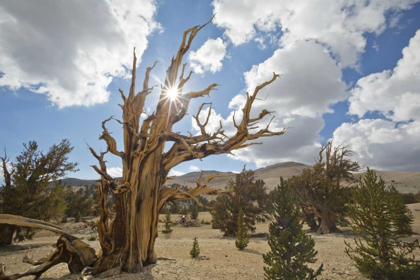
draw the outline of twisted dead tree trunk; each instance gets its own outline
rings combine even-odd
[[[146,98],[154,88],[149,86],[150,73],[156,64],[146,70],[142,89],[136,94],[136,57],[134,53],[131,88],[127,97],[120,89],[123,102],[120,106],[123,112],[121,121],[124,131],[124,143],[122,151],[117,148],[117,143],[108,131],[105,125],[112,117],[102,122],[103,132],[101,137],[107,144],[106,152],[98,154],[90,147],[91,152],[99,162],[99,166],[92,166],[101,176],[101,181],[98,185],[100,219],[97,224],[102,251],[92,273],[96,274],[120,266],[124,272],[137,272],[145,265],[155,263],[157,258],[154,248],[157,235],[158,215],[165,203],[177,199],[195,199],[197,195],[216,193],[213,189],[206,186],[208,181],[202,185],[197,180],[197,187],[187,192],[177,189],[162,189],[170,169],[185,161],[204,158],[210,155],[223,154],[252,145],[262,143],[248,142],[258,138],[284,134],[285,130],[278,132],[271,132],[268,126],[254,133],[249,132],[260,120],[271,112],[264,110],[255,118],[250,117],[251,108],[260,90],[275,81],[280,76],[274,73],[271,80],[256,87],[252,95],[247,94],[247,100],[243,110],[243,118],[239,124],[234,121],[237,133],[229,138],[224,132],[222,126],[214,133],[207,133],[206,128],[211,112],[211,106],[205,123],[199,122],[199,116],[205,104],[201,105],[195,119],[201,131],[201,135],[184,135],[172,131],[173,125],[185,117],[191,100],[210,94],[219,85],[213,84],[200,91],[183,93],[183,88],[190,79],[192,72],[185,76],[186,63],[182,65],[182,61],[196,35],[210,21],[204,25],[192,27],[184,32],[181,44],[166,73],[165,81],[155,111],[140,123]],[[122,158],[123,174],[121,181],[114,180],[107,174],[104,156],[107,152]],[[107,199],[109,189],[115,194],[115,219],[109,219],[110,211],[107,207]],[[168,142],[173,144],[168,151],[164,152],[165,146]]]
[[[166,76],[155,111],[140,123],[146,98],[154,88],[149,86],[150,74],[156,64],[147,68],[141,90],[136,93],[136,56],[134,52],[131,87],[127,97],[120,89],[122,101],[122,120],[115,120],[123,125],[124,142],[122,150],[118,149],[116,141],[106,128],[106,124],[112,117],[102,123],[103,132],[100,138],[106,142],[107,148],[105,152],[97,153],[89,146],[90,151],[100,164],[91,167],[102,177],[97,185],[98,197],[97,208],[100,214],[97,226],[101,249],[97,260],[93,265],[93,276],[108,271],[115,273],[122,271],[133,273],[140,271],[143,266],[155,263],[157,258],[154,248],[156,238],[159,212],[167,202],[175,200],[194,200],[198,203],[197,196],[203,194],[216,194],[220,193],[206,185],[219,174],[208,177],[201,183],[201,175],[197,182],[197,187],[186,191],[179,189],[162,189],[172,168],[185,161],[204,158],[210,155],[224,154],[253,145],[263,143],[251,142],[258,138],[284,134],[286,129],[275,133],[269,130],[270,123],[265,127],[260,129],[257,124],[259,120],[272,113],[264,109],[256,118],[250,118],[251,108],[260,90],[275,81],[280,76],[274,73],[272,79],[256,87],[252,94],[247,93],[247,98],[243,110],[243,118],[238,124],[233,117],[236,133],[229,137],[224,133],[222,126],[214,133],[208,133],[206,129],[211,113],[211,105],[205,123],[200,122],[199,115],[208,102],[201,105],[195,118],[202,134],[188,136],[172,131],[172,127],[186,116],[191,100],[210,94],[219,85],[213,84],[200,91],[183,93],[183,89],[193,73],[185,74],[186,64],[182,64],[183,57],[189,49],[194,38],[201,29],[212,21],[211,20],[204,25],[192,27],[184,32],[181,44],[177,53],[166,72]],[[123,169],[122,180],[115,180],[108,174],[104,157],[108,152],[121,158]],[[115,197],[115,205],[108,209],[108,196],[111,192]],[[173,145],[165,152],[166,143]]]

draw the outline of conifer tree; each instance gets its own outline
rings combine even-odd
[[[237,239],[235,243],[236,247],[240,250],[242,250],[247,247],[248,243],[249,243],[250,235],[248,234],[248,230],[245,223],[244,216],[242,209],[241,207],[239,212],[238,219],[237,225],[238,223],[238,229],[235,235]]]
[[[352,173],[359,171],[360,167],[358,163],[351,160],[352,151],[345,146],[334,146],[331,140],[326,145],[322,146],[315,164],[310,168],[306,168],[299,176],[294,176],[288,180],[288,183],[295,192],[299,206],[303,209],[304,218],[312,230],[317,230],[319,233],[326,234],[340,231],[336,226],[342,223],[346,223],[345,219],[347,211],[347,207],[352,190],[351,186],[356,180]]]
[[[281,179],[281,185],[278,186],[274,196],[274,220],[269,227],[268,243],[271,249],[267,254],[263,255],[264,261],[268,266],[264,268],[266,279],[283,279],[287,280],[298,279],[314,279],[321,274],[323,264],[315,271],[307,266],[306,263],[313,263],[316,261],[315,257],[317,253],[314,249],[315,244],[312,238],[306,235],[302,228],[303,224],[299,216],[299,208],[296,204],[293,193],[289,186]]]
[[[171,214],[168,209],[166,212],[165,219],[165,229],[161,231],[163,232],[161,233],[170,233],[172,232],[171,223],[172,223],[171,218]]]
[[[195,236],[193,243],[193,247],[190,252],[190,255],[194,258],[195,258],[200,254],[200,250],[198,242],[196,237]]]
[[[171,220],[171,216],[169,210],[168,210],[165,216],[165,230],[162,231],[162,233],[170,233],[174,230],[171,229],[171,225],[172,221]]]
[[[214,228],[217,228],[224,232],[224,236],[230,236],[234,237],[238,227],[237,221],[238,221],[239,210],[242,209],[244,214],[244,220],[247,227],[251,232],[255,232],[255,226],[256,222],[264,222],[269,217],[270,205],[269,195],[266,190],[265,184],[263,180],[255,180],[255,172],[251,170],[245,170],[245,166],[241,173],[236,175],[234,180],[229,181],[227,189],[233,190],[233,194],[224,194],[218,196],[213,205],[211,213],[213,221]]]
[[[349,207],[349,217],[351,221],[351,225],[358,238],[354,239],[355,243],[354,249],[350,244],[346,242],[346,253],[355,263],[360,272],[374,279],[420,279],[420,263],[410,256],[416,248],[420,249],[419,241],[409,242],[402,241],[402,239],[411,236],[411,225],[413,218],[409,209],[405,206],[403,201],[393,186],[387,188],[383,179],[377,177],[375,172],[368,169],[365,177],[359,181],[359,187],[354,193],[354,201],[356,202]]]
[[[198,206],[195,202],[190,208],[191,221],[192,220],[196,220],[198,219],[199,211]]]
[[[0,158],[2,169],[0,172],[4,178],[3,188],[0,188],[0,214],[8,214],[24,216],[28,218],[37,219],[45,221],[61,221],[67,206],[64,198],[66,193],[65,189],[59,180],[70,172],[77,172],[77,163],[69,162],[69,155],[73,148],[68,140],[64,139],[60,144],[51,146],[47,152],[42,151],[35,141],[31,141],[27,144],[23,144],[24,148],[20,155],[16,157],[16,161],[10,162],[7,153]],[[21,241],[32,238],[35,233],[33,229],[9,225],[0,225],[0,245],[11,245],[13,241]]]

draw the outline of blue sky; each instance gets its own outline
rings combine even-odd
[[[80,171],[69,176],[83,178],[97,178],[90,165],[97,164],[86,148],[85,141],[98,150],[106,146],[97,138],[101,133],[101,122],[110,116],[121,116],[119,88],[128,91],[132,49],[135,45],[141,61],[137,72],[141,73],[156,60],[160,61],[153,71],[152,85],[162,80],[170,59],[177,52],[183,31],[195,25],[204,23],[217,11],[216,19],[198,34],[185,60],[195,72],[186,90],[200,90],[213,83],[220,84],[219,90],[212,93],[210,99],[194,100],[190,107],[189,114],[195,114],[202,102],[213,102],[212,125],[222,120],[227,130],[231,130],[231,113],[240,107],[244,92],[265,80],[274,70],[284,76],[260,95],[266,99],[256,106],[256,113],[263,108],[276,110],[274,128],[292,127],[285,135],[264,140],[264,145],[236,152],[237,157],[222,155],[184,163],[174,168],[174,175],[201,169],[214,169],[224,171],[239,171],[246,162],[249,169],[284,161],[297,161],[311,164],[321,143],[333,138],[336,144],[345,143],[355,152],[354,157],[363,165],[385,170],[420,171],[420,47],[420,4],[415,1],[338,1],[249,1],[159,1],[143,0],[123,3],[116,1],[87,1],[57,2],[52,6],[46,1],[31,2],[32,8],[22,1],[3,1],[0,5],[0,50],[2,54],[0,61],[0,145],[6,147],[9,155],[15,158],[22,149],[22,143],[35,139],[43,150],[67,137],[74,147],[70,159],[79,163]],[[175,131],[196,133],[191,117],[187,116],[175,127]],[[108,166],[116,176],[121,165],[118,159],[108,156]],[[122,143],[120,124],[114,123],[108,126],[118,142]],[[146,106],[152,111],[160,91],[156,90],[149,96]]]

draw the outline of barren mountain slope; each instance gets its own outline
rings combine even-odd
[[[302,170],[310,166],[301,163],[293,162],[282,162],[255,170],[255,178],[264,180],[268,189],[270,190],[277,186],[280,181],[280,177],[287,179],[295,175],[299,175],[302,171]],[[401,172],[381,171],[377,171],[378,176],[380,176],[389,184],[394,184],[399,191],[403,193],[415,193],[420,191],[420,172]],[[170,185],[175,183],[180,185],[184,185],[188,187],[195,187],[195,183],[201,172],[191,172],[167,181],[166,185]],[[231,172],[221,172],[213,170],[204,171],[203,179],[208,176],[218,173],[232,175],[229,177],[217,178],[211,181],[211,186],[221,189],[225,188],[229,180],[234,178],[235,174]],[[96,183],[96,180],[87,180],[71,178],[61,180],[69,186],[82,186]],[[358,178],[366,173],[357,173]]]

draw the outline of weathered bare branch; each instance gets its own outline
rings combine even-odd
[[[104,140],[106,143],[109,151],[113,154],[119,156],[123,158],[124,157],[124,153],[117,150],[117,145],[116,141],[110,134],[105,126],[106,122],[110,121],[113,117],[111,115],[111,117],[103,121],[102,124],[103,131],[101,136],[99,138],[100,140]]]
[[[208,186],[211,180],[222,177],[231,177],[231,174],[214,174],[209,176],[205,178],[203,183],[201,183],[201,179],[205,171],[202,171],[199,177],[196,182],[196,187],[191,189],[187,191],[184,191],[178,188],[174,189],[165,189],[160,192],[159,203],[158,209],[161,209],[164,205],[166,203],[170,201],[177,200],[194,200],[199,206],[203,207],[203,206],[196,197],[203,194],[212,195],[218,195],[226,193],[232,193],[233,191],[232,189],[226,190],[217,190]]]
[[[196,115],[192,117],[196,120],[197,127],[198,125],[203,136],[208,136],[208,135],[205,129],[209,121],[211,114],[212,107],[211,106],[212,103],[203,103],[199,108],[199,109]],[[203,108],[206,105],[210,105],[209,108],[208,114],[204,123],[201,123],[199,118]]]
[[[0,158],[2,160],[2,164],[4,183],[5,187],[11,187],[11,176],[13,175],[14,171],[14,170],[9,171],[8,167],[7,166],[9,162],[9,159],[7,155],[6,148],[4,151],[4,156]]]
[[[217,143],[216,141],[204,143],[194,142],[195,146],[187,147],[179,143],[175,143],[171,148],[164,156],[163,162],[165,170],[169,170],[180,163],[186,161],[196,158],[203,158],[210,155],[217,154],[231,153],[231,151],[248,147],[260,143],[247,143],[247,141],[251,141],[262,137],[266,137],[284,134],[287,129],[275,132],[269,130],[269,127],[273,119],[272,118],[266,128],[262,129],[255,133],[250,133],[249,130],[257,128],[257,126],[251,126],[257,124],[257,122],[272,112],[265,110],[262,111],[257,118],[250,118],[250,114],[253,102],[254,102],[260,90],[275,81],[280,75],[273,73],[273,77],[268,81],[261,84],[256,87],[252,95],[247,94],[247,101],[242,109],[243,115],[240,125],[235,121],[235,112],[233,115],[233,123],[237,130],[235,136],[227,137],[221,129],[212,136],[220,140]],[[209,138],[205,130],[205,126],[208,122],[210,116],[210,112],[206,120],[205,124],[197,123],[204,138],[200,138],[200,140],[205,141]],[[199,113],[193,118],[197,119],[204,105],[199,108]]]
[[[215,83],[211,85],[207,87],[207,88],[200,91],[194,92],[189,92],[182,97],[186,99],[191,99],[205,96],[205,95],[209,96],[210,92],[213,90],[218,90],[214,87],[221,86]]]
[[[27,218],[20,216],[5,214],[0,214],[0,224],[4,224],[15,225],[24,227],[28,227],[47,230],[62,235],[71,240],[76,239],[78,238],[76,237],[71,235],[64,231],[59,227],[53,224],[46,222],[38,220]]]

